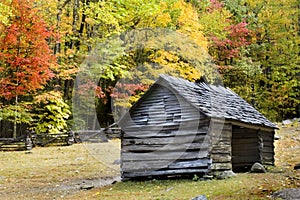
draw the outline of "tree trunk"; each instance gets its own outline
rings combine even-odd
[[[17,110],[13,111],[15,112],[15,117],[13,127],[13,137],[14,139],[17,138]],[[18,103],[18,96],[16,96],[15,100],[15,104],[17,107]]]

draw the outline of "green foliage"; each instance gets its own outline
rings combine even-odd
[[[63,101],[61,93],[53,91],[50,91],[52,92],[42,94],[35,97],[35,100],[33,105],[34,107],[35,112],[34,121],[31,127],[36,133],[55,133],[62,132],[67,130],[67,121],[70,116],[71,112],[69,106]]]
[[[232,66],[224,67],[220,68],[220,72],[223,77],[223,82],[225,86],[230,88],[239,95],[245,100],[249,103],[256,108],[260,108],[259,105],[262,101],[261,97],[260,82],[263,76],[262,70],[261,69],[259,63],[253,63],[251,59],[247,58],[243,58],[243,59],[238,61]]]
[[[298,31],[299,27],[298,22],[298,18],[299,8],[298,10],[299,1],[295,0],[290,0],[282,2],[272,1],[256,1],[256,2],[248,0],[249,10],[253,10],[255,18],[257,23],[252,23],[252,28],[255,34],[254,35],[253,40],[255,44],[249,46],[248,50],[253,60],[259,62],[264,75],[261,80],[260,88],[261,96],[258,102],[259,109],[273,120],[280,120],[297,116],[297,107],[300,103],[299,90],[300,85],[299,78],[300,71],[299,66],[300,61],[299,54],[299,48],[300,36]]]
[[[32,115],[30,112],[30,105],[23,102],[23,104],[13,105],[9,105],[2,107],[0,107],[0,121],[3,120],[5,120],[17,123],[18,124],[23,124],[21,123],[30,124],[32,121]]]

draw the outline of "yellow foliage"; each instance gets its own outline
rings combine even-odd
[[[226,36],[227,32],[223,30],[230,25],[230,21],[229,20],[232,16],[232,15],[229,11],[225,9],[220,9],[222,10],[216,10],[212,12],[206,12],[199,16],[200,18],[200,22],[203,26],[204,28],[203,30],[205,34],[209,35],[213,35],[219,38],[226,38],[227,34]]]
[[[198,69],[190,63],[184,61],[177,55],[173,54],[170,52],[162,50],[160,50],[150,56],[150,59],[154,62],[160,65],[161,65],[161,70],[156,70],[156,73],[158,73],[162,74],[167,72],[172,75],[179,75],[179,76],[188,80],[193,81],[197,80],[203,75],[200,71],[199,69]]]
[[[169,13],[168,13],[164,11],[168,9],[168,6],[166,2],[160,2],[160,7],[161,7],[160,11],[156,17],[155,18],[155,24],[153,25],[160,27],[167,27],[172,21],[171,17],[170,17]]]
[[[10,1],[11,0],[1,0],[4,2],[0,2],[0,27],[1,29],[1,24],[5,25],[5,26],[9,25],[10,19],[9,19],[12,15],[12,11],[10,5],[9,7]]]
[[[47,104],[49,100],[50,101],[57,101],[58,99],[62,99],[62,93],[58,91],[50,91],[46,93],[43,93],[34,97],[34,102],[37,104],[42,103]]]
[[[177,31],[181,33],[185,34],[192,38],[195,42],[197,44],[205,49],[207,49],[208,42],[203,33],[203,27],[199,22],[199,17],[197,12],[193,7],[192,5],[187,3],[183,0],[178,0],[178,2],[173,6],[181,10],[181,14],[178,18],[178,22],[179,28]]]

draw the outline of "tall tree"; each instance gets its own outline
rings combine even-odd
[[[9,23],[2,23],[0,32],[2,33],[0,40],[0,96],[8,102],[12,104],[15,107],[11,107],[15,116],[14,121],[14,137],[16,137],[16,123],[22,119],[17,119],[17,108],[22,105],[20,103],[22,97],[33,94],[36,90],[41,89],[53,75],[51,68],[55,65],[56,61],[48,45],[47,40],[51,35],[51,31],[49,31],[48,26],[41,17],[37,8],[34,7],[34,0],[12,0],[11,3],[12,15],[9,19]],[[11,105],[2,105],[5,107],[9,107]]]
[[[300,99],[299,92],[300,85],[299,79],[300,67],[299,46],[300,40],[298,19],[299,13],[299,0],[276,1],[276,0],[259,1],[246,0],[247,4],[250,8],[248,10],[253,12],[252,16],[256,16],[251,20],[255,20],[258,23],[253,23],[252,26],[255,43],[249,46],[250,55],[254,61],[260,61],[261,68],[264,73],[263,79],[260,81],[259,94],[257,97],[259,103],[257,106],[264,113],[274,120],[281,120],[285,118],[294,118],[297,114],[297,106],[299,110]]]

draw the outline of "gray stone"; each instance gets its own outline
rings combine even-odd
[[[300,163],[299,163],[294,166],[294,170],[300,170]]]
[[[300,188],[294,188],[290,189],[286,189],[275,192],[272,196],[272,198],[279,198],[285,200],[295,200],[300,199]]]
[[[192,200],[208,200],[206,196],[204,195],[200,195],[198,196],[191,199]]]
[[[232,170],[228,170],[228,171],[221,172],[220,174],[216,175],[216,178],[220,180],[230,178],[236,176],[236,175]]]
[[[292,124],[292,121],[288,119],[287,120],[283,120],[282,123],[283,125],[287,125]]]
[[[96,186],[88,184],[87,185],[83,185],[79,188],[82,190],[89,190],[94,188]]]
[[[300,118],[293,118],[293,121],[297,121],[300,122]]]
[[[213,179],[213,175],[204,175],[202,178],[205,180],[212,180]]]
[[[278,135],[275,135],[274,138],[274,140],[280,140],[282,138]]]
[[[120,165],[121,162],[120,159],[116,159],[118,160],[114,160],[113,165]]]
[[[259,163],[254,163],[252,166],[250,171],[253,173],[266,173],[267,172],[263,165]]]

